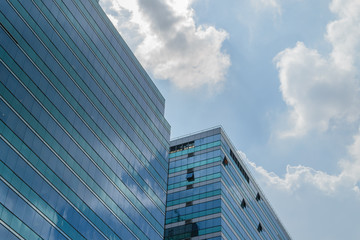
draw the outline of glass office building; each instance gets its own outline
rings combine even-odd
[[[280,222],[239,156],[222,129],[219,127],[171,141],[168,186],[168,190],[164,238],[168,240],[187,239],[212,239],[260,239],[264,240],[273,239],[291,239]]]
[[[1,0],[0,5],[0,239],[153,239],[163,240],[168,166],[168,156],[170,127],[164,116],[164,99],[102,10],[97,0]]]

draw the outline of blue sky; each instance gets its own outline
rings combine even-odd
[[[360,239],[360,107],[360,0],[222,0],[140,0],[136,1],[110,0],[100,0],[101,5],[154,81],[166,99],[165,115],[172,127],[172,138],[215,126],[222,125],[234,144],[238,149],[286,228],[294,239]]]

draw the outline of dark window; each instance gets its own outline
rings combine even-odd
[[[233,152],[232,151],[230,148],[230,155],[233,160],[234,160],[240,171],[244,177],[247,182],[249,183],[249,177],[245,170],[240,163]]]
[[[261,232],[263,228],[262,227],[261,223],[260,222],[257,228],[258,232]]]
[[[193,201],[188,201],[190,202],[186,202],[186,207],[191,206],[193,205]]]
[[[186,177],[187,181],[194,181],[194,172],[189,172],[191,173],[187,173]]]
[[[191,185],[187,185],[186,187],[187,191],[188,189],[192,189],[193,188],[193,184],[189,184]]]
[[[191,238],[199,235],[199,228],[197,224],[198,223],[194,223],[190,222],[191,223],[187,224],[169,229],[166,229],[165,232],[165,240],[176,239],[191,239]],[[188,220],[185,222],[190,221],[192,220]]]
[[[193,157],[195,155],[193,151],[192,153],[190,153],[188,154],[188,158],[191,157]]]
[[[228,161],[226,157],[224,157],[223,161],[223,165],[226,165],[224,166],[228,165]]]
[[[261,197],[259,193],[257,193],[256,198],[257,201],[260,201],[261,199]]]
[[[241,203],[241,207],[244,209],[246,207],[246,203],[244,198]]]
[[[184,150],[191,148],[195,147],[194,146],[194,141],[190,141],[190,142],[185,143],[170,147],[170,153]]]

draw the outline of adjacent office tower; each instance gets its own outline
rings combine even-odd
[[[285,240],[290,238],[262,193],[224,132],[220,127],[171,141],[167,204],[166,213],[165,240],[190,239],[206,239],[210,240],[221,239],[281,239]]]
[[[117,32],[100,7],[97,0],[1,0],[0,6],[0,239],[22,238],[27,239],[145,239],[159,240],[163,238],[168,165],[167,159],[170,127],[164,117],[164,99]]]

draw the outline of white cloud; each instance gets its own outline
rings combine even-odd
[[[225,81],[225,76],[230,65],[230,57],[222,49],[223,41],[229,37],[226,31],[207,25],[196,25],[194,18],[194,11],[191,7],[191,1],[161,0],[145,0],[131,1],[101,0],[100,2],[104,10],[122,35],[131,45],[140,61],[156,78],[169,80],[178,87],[183,88],[198,88],[205,85],[211,87],[217,86]]]
[[[333,46],[333,50],[331,54],[331,59],[335,62],[336,66],[342,69],[350,71],[356,71],[355,68],[360,66],[360,20],[360,2],[356,0],[333,0],[330,6],[331,11],[338,15],[339,18],[335,21],[331,22],[327,27],[327,33],[326,37]]]
[[[344,179],[342,174],[338,175],[330,175],[326,173],[321,171],[317,171],[309,167],[302,166],[300,165],[296,166],[292,166],[288,165],[284,177],[279,176],[273,172],[269,172],[262,167],[257,165],[253,162],[249,162],[249,164],[253,170],[254,169],[256,177],[262,183],[284,191],[294,192],[301,188],[305,186],[310,186],[329,194],[333,193],[337,190],[339,185],[341,185],[343,179]]]
[[[290,108],[289,119],[289,123],[292,127],[282,132],[282,136],[300,136],[305,134],[310,130],[316,129],[321,131],[325,131],[329,129],[331,123],[339,123],[359,121],[360,111],[359,105],[360,101],[359,89],[360,43],[360,3],[356,0],[334,0],[330,7],[331,11],[338,16],[338,19],[328,24],[326,38],[332,46],[332,52],[327,56],[321,55],[317,50],[307,48],[304,43],[298,42],[295,47],[286,49],[277,55],[274,60],[279,71],[280,85],[280,90],[286,103]]]
[[[358,123],[360,119],[360,81],[359,77],[360,55],[360,2],[356,0],[333,0],[329,8],[338,18],[327,25],[327,32],[325,37],[332,46],[332,51],[327,55],[322,55],[315,49],[307,48],[304,43],[298,42],[295,47],[286,49],[277,55],[274,60],[279,71],[280,89],[284,100],[290,109],[288,117],[291,127],[287,127],[281,134],[282,137],[301,136],[312,130],[323,132],[339,125],[345,125],[349,123]],[[250,161],[250,165],[264,182],[277,188],[292,192],[304,187],[309,186],[331,195],[343,189],[359,192],[360,170],[360,131],[354,134],[354,143],[348,147],[348,159],[339,160],[340,173],[333,175],[304,166],[287,166],[285,175],[281,177],[258,166]]]
[[[347,239],[359,239],[360,235],[359,228],[356,227],[359,220],[360,209],[359,205],[360,195],[360,128],[358,132],[355,136],[353,142],[348,148],[348,158],[339,161],[340,170],[338,174],[331,174],[308,167],[300,165],[296,166],[287,166],[285,174],[281,176],[272,172],[270,172],[250,161],[243,155],[242,159],[246,161],[251,171],[267,197],[275,208],[277,214],[293,237],[297,239],[340,239],[345,237]]]
[[[256,177],[261,183],[283,191],[291,192],[295,192],[301,188],[307,187],[311,187],[321,191],[327,194],[335,194],[342,190],[353,191],[358,194],[359,193],[360,173],[360,128],[359,132],[355,135],[353,143],[348,147],[349,159],[343,159],[339,161],[340,173],[332,175],[322,171],[315,170],[312,168],[300,165],[296,166],[292,166],[288,165],[286,168],[286,172],[283,177],[268,171],[247,159],[245,154],[242,154],[242,158],[246,161],[255,174]]]
[[[354,138],[354,140],[353,144],[348,147],[348,151],[350,156],[352,157],[353,161],[348,161],[344,160],[340,161],[340,166],[341,166],[343,170],[342,174],[346,177],[350,179],[352,183],[353,184],[352,189],[357,190],[360,182],[360,129],[359,132]]]
[[[252,163],[250,168],[253,172],[265,195],[270,201],[270,203],[274,208],[277,215],[282,221],[288,231],[294,239],[340,239],[344,238],[349,239],[359,239],[360,235],[359,228],[356,227],[359,220],[360,209],[359,205],[360,195],[358,185],[354,185],[352,180],[342,174],[336,175],[330,175],[324,172],[315,170],[304,166],[288,167],[285,175],[281,177],[262,168]]]
[[[280,90],[289,110],[286,114],[286,122],[281,128],[279,137],[301,137],[312,131],[307,137],[325,133],[331,135],[334,128],[351,129],[360,123],[360,34],[360,0],[331,0],[330,9],[334,14],[336,19],[328,23],[324,39],[329,42],[331,49],[329,53],[325,54],[321,53],[316,49],[308,48],[304,42],[297,42],[295,46],[282,51],[273,59],[279,72]],[[339,239],[344,236],[344,227],[347,239],[359,239],[360,232],[355,226],[359,220],[360,180],[360,129],[353,131],[353,141],[347,148],[347,152],[342,159],[338,159],[338,172],[330,174],[320,169],[316,169],[302,165],[288,165],[283,176],[269,171],[248,160],[250,167],[262,187],[270,198],[276,199],[277,208],[285,218],[287,223],[299,239]],[[327,159],[313,159],[317,161],[328,165]],[[333,148],[343,148],[334,144]],[[284,142],[289,139],[279,139]],[[302,140],[309,141],[308,137]],[[302,139],[293,139],[300,142]]]

